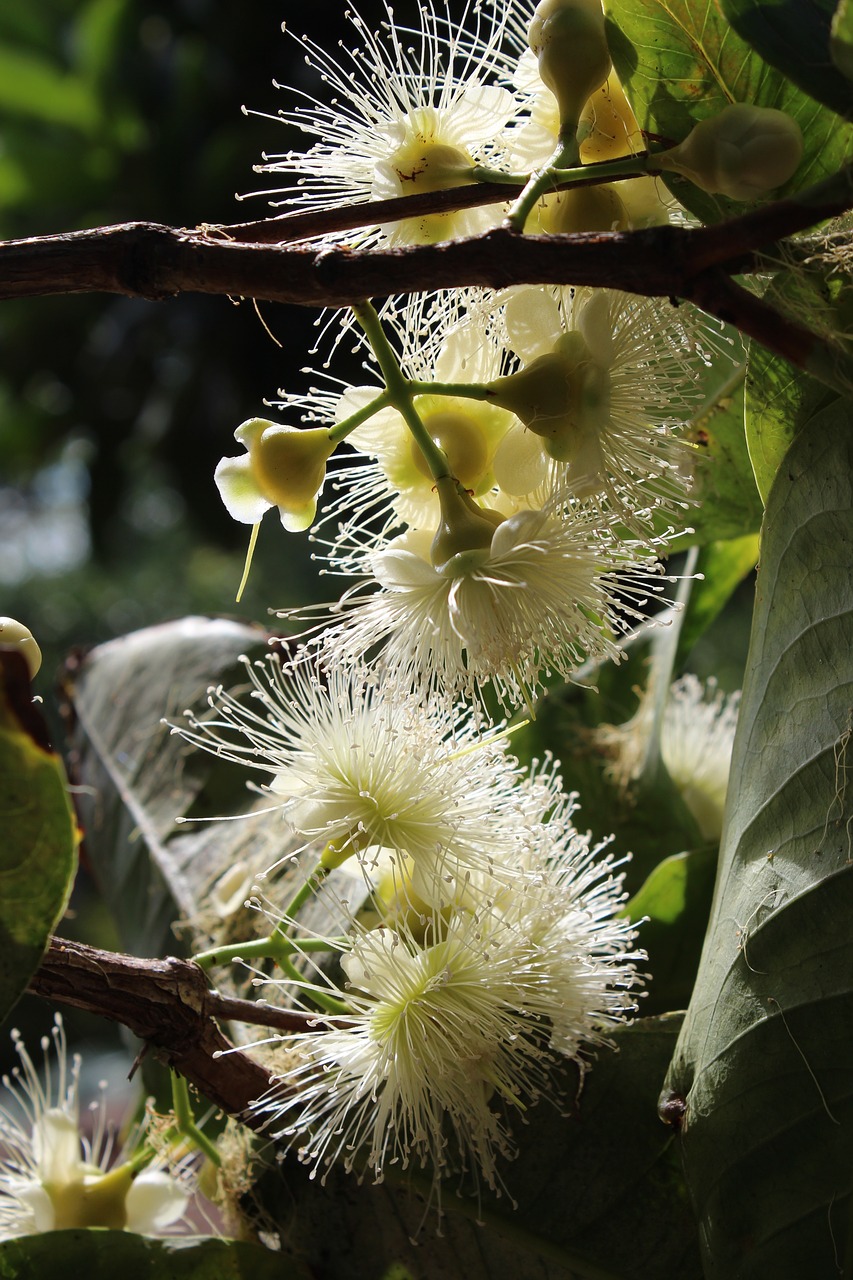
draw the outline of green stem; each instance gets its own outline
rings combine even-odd
[[[353,312],[366,335],[375,355],[386,384],[389,401],[402,415],[426,461],[433,479],[439,481],[452,475],[445,453],[434,442],[413,404],[413,386],[403,373],[396,355],[386,335],[377,312],[370,301],[353,305]]]
[[[582,182],[589,185],[611,181],[615,179],[636,177],[658,172],[655,154],[644,152],[606,161],[563,168],[554,163],[546,167],[553,186],[561,188]],[[525,187],[536,174],[518,174],[506,173],[483,166],[474,166],[470,173],[475,182]]]
[[[267,958],[278,962],[281,956],[338,950],[347,940],[343,938],[322,938],[290,939],[278,931],[270,935],[244,942],[226,945],[209,949],[196,954],[192,959],[204,970],[236,960]]]
[[[329,442],[337,443],[344,440],[354,430],[390,403],[390,397],[387,390],[379,394],[361,409],[356,411],[330,429],[328,433]]]
[[[352,1011],[346,1003],[326,994],[312,985],[307,987],[307,993],[315,1004],[323,1011],[338,1016],[351,1016]],[[279,962],[284,973],[293,981],[304,988],[305,984],[304,976],[298,970],[289,957],[282,957]]]
[[[291,923],[298,912],[319,888],[329,873],[329,868],[319,863],[282,911],[282,918]],[[286,937],[286,929],[278,926],[275,933]]]
[[[527,219],[542,195],[553,188],[555,171],[576,167],[579,159],[579,150],[576,137],[561,138],[549,162],[539,170],[533,172],[520,195],[512,205],[506,219],[506,225],[519,232],[523,232]]]
[[[221,1167],[221,1157],[214,1144],[196,1125],[190,1101],[186,1080],[173,1071],[171,1075],[173,1108],[178,1131],[193,1142],[217,1167]]]
[[[453,397],[461,397],[479,401],[487,401],[494,398],[494,391],[489,384],[479,384],[420,381],[413,380],[409,384],[412,395],[433,395]]]
[[[520,174],[507,173],[481,165],[474,165],[470,171],[470,176],[474,182],[481,183],[510,185],[522,187],[528,182],[530,177],[530,173]]]

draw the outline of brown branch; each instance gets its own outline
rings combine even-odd
[[[309,1015],[276,1010],[248,1001],[226,999],[209,990],[202,970],[193,963],[171,957],[164,960],[140,959],[54,938],[28,990],[48,1000],[90,1011],[122,1024],[156,1050],[157,1056],[198,1088],[213,1103],[257,1130],[263,1127],[249,1107],[252,1101],[264,1095],[269,1087],[269,1073],[247,1053],[235,1049],[216,1024],[214,1016],[257,1022],[287,1030],[300,1029],[317,1021]]]
[[[546,237],[520,235],[504,226],[472,238],[433,245],[355,251],[346,247],[282,246],[226,238],[235,234],[261,236],[260,227],[279,227],[279,222],[192,231],[148,223],[133,223],[0,244],[0,299],[63,293],[107,292],[158,300],[186,291],[324,307],[341,307],[371,297],[465,286],[501,288],[512,285],[555,283],[617,288],[642,295],[691,299],[702,307],[701,296],[712,302],[723,274],[746,273],[762,265],[759,254],[779,240],[853,207],[853,169],[847,168],[808,191],[714,226],[691,229],[669,226],[636,231]],[[752,296],[731,288],[724,306],[728,320],[775,352],[803,367],[812,367],[823,346],[822,338],[767,307],[757,307]],[[416,196],[381,204],[402,213]],[[359,220],[377,217],[375,206],[357,206]],[[831,367],[831,361],[818,359],[820,367]]]

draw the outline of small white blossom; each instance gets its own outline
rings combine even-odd
[[[735,732],[739,713],[740,691],[725,696],[712,679],[704,686],[695,675],[687,674],[671,686],[662,721],[660,748],[663,761],[704,836],[709,839],[719,839],[721,834]]]
[[[251,688],[248,700],[217,687],[208,694],[215,719],[190,718],[189,727],[176,730],[200,747],[265,773],[269,793],[292,829],[333,863],[355,854],[371,872],[380,848],[396,855],[398,879],[411,879],[417,893],[431,903],[443,899],[449,877],[462,876],[498,863],[510,873],[527,840],[524,824],[517,821],[516,786],[519,770],[501,737],[480,738],[468,711],[458,708],[452,718],[442,706],[430,706],[395,692],[390,681],[380,684],[359,668],[337,668],[321,674],[308,660],[282,665],[275,659],[245,665]]]
[[[186,1168],[166,1169],[158,1158],[140,1171],[128,1161],[130,1146],[114,1157],[112,1134],[106,1132],[103,1104],[97,1109],[94,1136],[85,1139],[81,1132],[79,1092],[80,1057],[75,1055],[69,1068],[63,1023],[57,1014],[52,1036],[42,1038],[45,1076],[43,1082],[16,1030],[11,1033],[20,1065],[2,1081],[12,1098],[0,1108],[0,1240],[29,1234],[76,1227],[101,1226],[154,1235],[180,1230],[190,1197]]]
[[[469,183],[472,165],[501,163],[503,134],[517,107],[513,93],[494,82],[507,66],[501,50],[502,21],[485,19],[476,6],[466,2],[462,14],[453,15],[433,2],[418,4],[418,27],[411,31],[397,24],[386,0],[387,20],[377,28],[353,10],[347,13],[358,44],[347,42],[341,64],[309,38],[298,39],[310,67],[316,68],[330,96],[325,102],[303,92],[304,106],[280,111],[280,119],[318,139],[308,151],[266,156],[258,172],[296,175],[295,203],[307,211],[442,189]],[[495,206],[410,219],[381,228],[391,243],[429,243],[479,231],[495,224],[503,214]],[[377,238],[379,228],[365,234],[367,243]],[[473,31],[464,29],[471,18]]]
[[[647,615],[648,594],[657,590],[658,562],[642,547],[614,536],[615,519],[581,504],[561,503],[538,510],[522,510],[497,524],[489,547],[470,559],[459,574],[437,571],[430,557],[431,535],[412,531],[383,546],[363,548],[363,580],[342,598],[320,640],[324,659],[330,666],[359,659],[384,640],[382,661],[392,677],[406,685],[446,696],[463,691],[469,696],[479,696],[483,682],[492,680],[504,704],[517,705],[529,698],[547,672],[568,676],[588,658],[621,658],[615,638]],[[354,554],[348,570],[358,570]]]

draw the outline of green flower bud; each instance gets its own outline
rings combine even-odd
[[[439,574],[455,578],[470,572],[487,559],[495,530],[503,521],[503,517],[490,509],[480,507],[465,491],[455,478],[448,476],[436,481],[436,487],[441,509],[441,520],[431,547],[431,562]]]
[[[655,158],[660,168],[681,174],[709,193],[723,195],[735,200],[754,200],[785,183],[798,168],[803,154],[802,132],[796,121],[782,110],[735,103],[713,117],[698,123],[683,142],[671,150]]]
[[[556,97],[560,114],[561,132],[574,135],[586,101],[604,84],[612,67],[605,34],[604,14],[599,0],[541,0],[535,11],[528,30],[528,44],[538,59],[540,78]]]
[[[28,628],[16,620],[8,617],[0,617],[0,644],[4,645],[13,646],[19,651],[26,661],[31,679],[35,677],[42,664],[42,656],[40,648]]]

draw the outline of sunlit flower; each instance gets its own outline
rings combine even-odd
[[[633,926],[616,916],[625,898],[611,859],[599,860],[570,824],[571,800],[558,798],[552,771],[528,783],[526,799],[536,834],[524,876],[510,887],[485,872],[463,886],[460,904],[428,917],[416,935],[404,922],[367,931],[354,922],[341,962],[348,981],[342,989],[318,980],[318,988],[344,1002],[349,1010],[332,1028],[282,1037],[280,1083],[254,1105],[274,1136],[294,1142],[302,1159],[322,1169],[336,1161],[380,1180],[388,1164],[428,1166],[438,1180],[445,1173],[468,1170],[491,1187],[502,1185],[497,1159],[515,1149],[506,1118],[546,1096],[556,1100],[560,1090],[555,1074],[566,1055],[585,1069],[584,1048],[605,1043],[608,1029],[625,1020],[635,1007],[630,991],[637,981]],[[542,809],[543,803],[558,807],[549,819]]]
[[[653,579],[660,566],[643,548],[613,536],[614,519],[578,503],[566,510],[562,504],[537,510],[523,510],[497,524],[487,549],[465,557],[457,572],[453,562],[441,572],[432,564],[432,535],[410,531],[384,546],[364,548],[364,566],[369,575],[343,597],[320,641],[329,664],[358,659],[385,640],[382,665],[400,682],[448,696],[461,691],[477,697],[483,682],[491,680],[507,706],[527,701],[545,673],[556,672],[566,677],[588,658],[621,658],[615,638],[647,614],[648,594],[660,589]]]
[[[519,770],[500,735],[481,739],[469,714],[463,708],[450,717],[444,708],[399,695],[387,681],[380,684],[359,668],[338,668],[322,674],[306,660],[284,666],[274,659],[245,665],[250,684],[249,699],[216,688],[208,696],[216,718],[190,718],[189,727],[177,730],[200,747],[264,773],[273,802],[297,835],[324,854],[330,866],[355,854],[370,872],[380,850],[394,851],[400,876],[411,874],[415,890],[430,903],[444,897],[448,880],[498,863],[510,874],[528,839],[524,824],[517,821],[516,784]]]
[[[655,506],[683,506],[690,479],[693,451],[677,434],[677,426],[695,409],[695,366],[704,359],[696,336],[682,316],[668,305],[611,291],[526,288],[512,291],[505,312],[507,342],[524,364],[518,372],[493,382],[496,403],[512,408],[521,420],[502,440],[493,465],[498,486],[511,494],[537,474],[566,477],[574,492],[618,510],[632,529],[646,520]]]
[[[414,407],[431,437],[446,454],[452,473],[475,498],[496,498],[493,464],[498,445],[515,420],[512,414],[483,397],[477,399],[459,395],[439,395],[427,389],[430,383],[482,385],[501,374],[506,352],[491,320],[480,311],[469,317],[465,308],[472,295],[468,291],[415,295],[402,304],[386,304],[381,315],[387,331],[393,336],[405,377],[425,385],[424,393],[414,396]],[[385,516],[389,527],[436,528],[439,518],[439,504],[432,475],[401,413],[394,406],[381,409],[348,437],[349,442],[374,462],[343,462],[334,479],[342,498],[328,509],[334,515],[345,512],[350,530],[376,523],[377,515]],[[335,407],[335,418],[339,421],[360,410],[379,394],[380,386],[347,388]]]
[[[326,463],[336,447],[328,438],[328,432],[321,428],[299,429],[255,418],[242,423],[235,431],[235,439],[247,450],[242,455],[222,459],[216,468],[214,478],[225,506],[232,518],[243,523],[256,525],[268,510],[277,507],[283,527],[292,532],[301,531],[311,526],[316,510],[316,500],[325,479]]]
[[[439,190],[472,182],[471,168],[476,163],[498,164],[502,156],[502,136],[516,108],[513,94],[493,81],[506,68],[501,49],[501,20],[485,20],[477,6],[468,2],[461,16],[440,11],[434,2],[418,4],[418,27],[412,31],[396,24],[386,0],[387,21],[376,26],[353,11],[348,14],[357,42],[346,42],[341,63],[308,38],[298,39],[309,66],[317,70],[328,95],[323,101],[303,92],[304,106],[280,111],[280,119],[318,139],[306,153],[292,152],[266,157],[258,172],[296,175],[296,190],[282,189],[291,202],[310,210]],[[499,209],[490,207],[411,219],[381,228],[392,243],[428,243],[485,229],[501,218]],[[376,239],[376,227],[366,238]]]
[[[43,1037],[44,1077],[42,1081],[16,1030],[12,1034],[20,1065],[2,1081],[12,1098],[0,1108],[0,1239],[67,1228],[101,1226],[158,1236],[180,1230],[190,1197],[185,1168],[165,1168],[160,1160],[131,1159],[130,1145],[114,1156],[112,1134],[107,1132],[103,1104],[96,1111],[95,1131],[90,1139],[81,1135],[79,1092],[80,1057],[75,1055],[69,1067],[62,1019],[57,1014],[51,1038]]]

